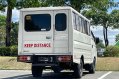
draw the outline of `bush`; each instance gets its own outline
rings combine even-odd
[[[18,50],[18,46],[16,45],[12,46],[10,48],[10,55],[13,56],[17,56]]]
[[[119,47],[117,46],[108,46],[106,49],[105,53],[104,51],[104,56],[107,57],[119,57]]]
[[[17,56],[18,48],[17,46],[12,46],[8,47],[0,47],[0,56]]]
[[[10,48],[8,47],[0,47],[0,55],[3,56],[10,56]]]

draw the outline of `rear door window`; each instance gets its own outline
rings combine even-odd
[[[30,15],[26,15],[25,18],[25,31],[29,31],[27,32],[32,31],[50,31],[51,27],[51,15],[49,14],[28,14]]]
[[[57,15],[56,13],[55,20],[55,27],[56,31],[62,31],[66,30],[67,24],[67,18],[66,14],[62,13],[58,13]]]

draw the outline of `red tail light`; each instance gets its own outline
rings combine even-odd
[[[72,61],[72,57],[70,56],[58,56],[57,58],[59,62],[68,62]]]
[[[18,59],[18,61],[24,62],[32,60],[31,59],[31,57],[29,56],[19,56]]]

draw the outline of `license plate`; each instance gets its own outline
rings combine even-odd
[[[52,57],[40,57],[39,56],[38,61],[43,62],[52,62]]]

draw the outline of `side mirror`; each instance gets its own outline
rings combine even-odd
[[[98,37],[95,38],[95,42],[97,45],[100,41]]]

